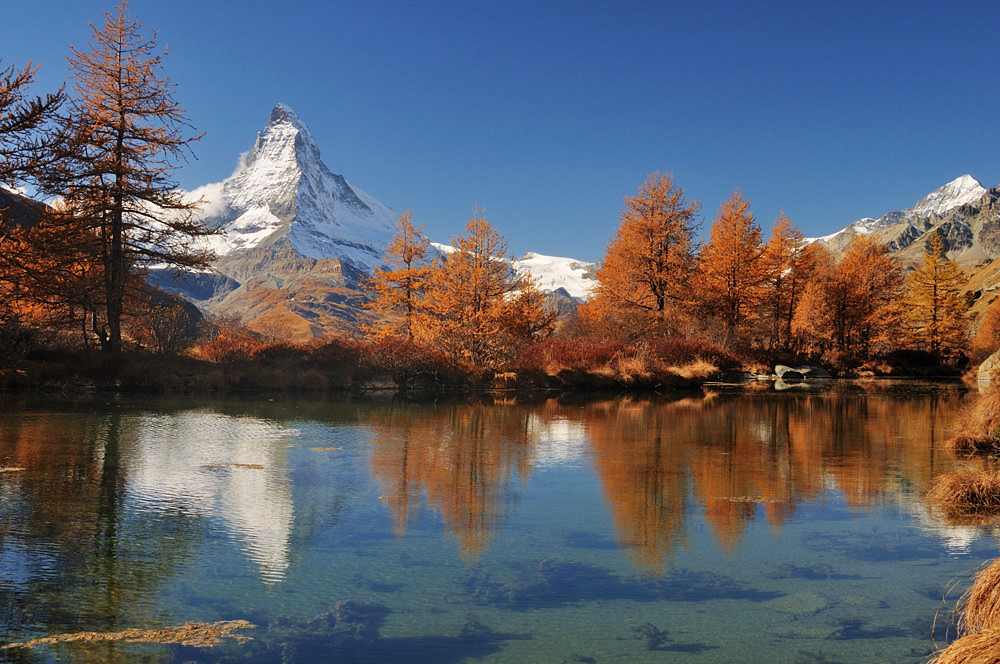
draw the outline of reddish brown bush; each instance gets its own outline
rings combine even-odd
[[[233,327],[221,327],[214,338],[202,344],[195,349],[195,354],[198,358],[217,363],[230,363],[249,359],[271,344],[265,341],[258,335],[243,328]]]
[[[522,352],[517,363],[519,368],[530,370],[539,370],[555,373],[561,370],[595,369],[609,363],[625,349],[625,344],[614,340],[577,338],[573,339],[554,338],[545,340],[530,346]]]
[[[658,360],[666,365],[681,366],[692,364],[698,359],[714,366],[723,371],[739,369],[741,361],[729,351],[704,340],[698,339],[691,339],[659,337],[646,342],[650,357]]]

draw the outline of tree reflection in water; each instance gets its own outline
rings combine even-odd
[[[526,480],[533,464],[545,463],[538,451],[545,436],[557,425],[583,439],[567,446],[591,457],[612,515],[619,545],[629,549],[642,569],[660,570],[673,550],[686,539],[686,523],[692,509],[702,511],[722,550],[732,552],[739,546],[747,524],[761,516],[778,529],[803,505],[835,490],[856,510],[897,498],[930,480],[948,460],[938,454],[961,397],[961,388],[901,391],[874,383],[837,386],[818,393],[713,393],[678,400],[629,398],[569,404],[553,398],[536,404],[464,404],[428,408],[409,405],[387,406],[372,412],[368,423],[375,432],[371,468],[382,489],[382,500],[392,513],[397,534],[402,535],[420,500],[439,513],[447,531],[458,538],[466,555],[476,556],[495,533],[516,496],[514,477]]]

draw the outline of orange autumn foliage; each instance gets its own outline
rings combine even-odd
[[[926,244],[922,265],[916,267],[906,278],[905,320],[912,345],[921,348],[927,348],[935,352],[945,349],[962,349],[968,346],[968,322],[966,317],[969,306],[962,294],[969,279],[956,262],[947,258],[944,242],[940,234],[935,231]]]
[[[686,203],[683,189],[674,183],[670,174],[652,173],[641,186],[637,195],[625,198],[625,206],[619,216],[619,228],[607,247],[603,261],[597,273],[598,286],[594,298],[582,309],[581,316],[600,327],[608,333],[629,340],[646,337],[676,335],[684,331],[690,312],[691,297],[690,280],[695,264],[695,244],[696,216],[700,207],[697,201]]]
[[[862,359],[898,347],[902,313],[900,305],[904,282],[899,262],[875,239],[869,235],[856,235],[838,265],[829,268],[818,266],[813,281],[807,286],[796,310],[793,332],[808,340],[807,344],[818,350],[834,349],[851,353]]]
[[[403,337],[412,342],[421,298],[426,288],[432,267],[428,261],[429,241],[423,234],[422,228],[413,225],[411,212],[406,211],[397,222],[397,230],[386,250],[382,266],[375,268],[371,278],[362,284],[365,289],[374,295],[374,299],[365,305],[381,316],[378,324],[365,327],[366,332],[375,337]]]
[[[534,339],[546,336],[551,330],[555,314],[543,310],[543,295],[529,275],[516,275],[510,267],[506,241],[485,218],[478,214],[466,224],[466,234],[452,238],[452,250],[431,268],[411,328],[416,341],[439,348],[458,365],[474,369],[501,370],[515,360],[520,351]]]
[[[763,294],[763,286],[767,275],[763,258],[764,251],[760,227],[750,211],[749,202],[745,201],[737,189],[722,205],[712,226],[709,242],[703,248],[700,255],[699,287],[705,311],[722,322],[724,330],[723,344],[731,346],[747,331],[748,326],[756,317]]]
[[[761,342],[766,342],[767,348],[789,350],[793,346],[792,323],[795,310],[815,269],[816,257],[813,244],[805,244],[803,234],[782,211],[776,219],[769,239],[764,249],[763,262],[765,275],[761,319]]]

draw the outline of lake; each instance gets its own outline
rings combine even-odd
[[[129,643],[124,634],[0,649],[0,662],[796,662],[921,662],[955,635],[949,611],[980,564],[998,555],[995,526],[945,521],[922,497],[932,478],[960,463],[944,449],[956,416],[974,396],[959,384],[834,382],[821,390],[775,392],[767,386],[716,388],[678,398],[493,400],[489,403],[324,402],[288,397],[214,400],[203,396],[144,399],[98,395],[87,398],[7,397],[0,411],[0,646],[50,636],[168,628],[191,622],[250,621],[213,647],[167,643]]]

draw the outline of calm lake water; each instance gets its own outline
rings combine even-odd
[[[143,400],[107,397],[0,400],[0,645],[73,632],[167,627],[191,621],[249,620],[251,641],[227,640],[213,648],[111,641],[0,648],[0,661],[23,662],[803,662],[923,662],[954,633],[948,612],[980,564],[999,555],[993,526],[950,524],[925,503],[922,493],[935,476],[959,463],[943,448],[955,416],[973,397],[957,384],[834,384],[818,392],[723,391],[685,398],[474,404],[338,403],[289,399],[212,401],[202,397]]]

